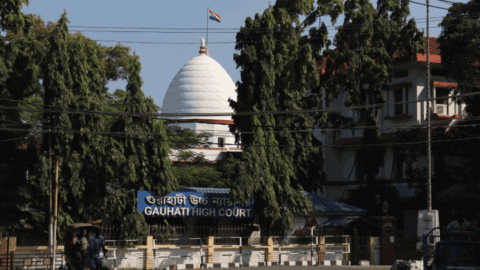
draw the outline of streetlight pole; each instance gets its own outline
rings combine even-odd
[[[430,100],[431,96],[430,83],[430,56],[429,25],[429,0],[426,0],[427,16],[427,128],[427,138],[428,142],[427,151],[427,170],[428,174],[427,179],[427,210],[430,211],[432,210],[431,185],[432,165],[431,156],[431,121]]]
[[[52,180],[53,182],[52,167],[51,146],[51,132],[49,132],[48,136],[48,143],[49,147],[48,151],[49,159],[49,171],[48,175],[49,183],[49,218],[48,216],[49,224],[49,253],[53,253],[54,240],[53,231],[53,193]],[[51,117],[48,121],[49,125],[51,125]],[[51,131],[50,127],[48,131]]]

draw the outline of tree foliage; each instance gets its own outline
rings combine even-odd
[[[335,49],[325,50],[324,54],[327,60],[325,80],[340,83],[342,88],[325,87],[328,95],[327,104],[332,100],[339,97],[340,92],[346,92],[344,106],[350,106],[383,103],[387,100],[384,95],[385,85],[391,80],[393,73],[394,56],[403,56],[415,61],[416,53],[423,51],[423,32],[417,29],[414,19],[406,20],[410,14],[408,0],[392,1],[378,1],[376,10],[369,0],[347,0],[345,4],[345,18],[342,26],[340,26],[334,40]],[[385,148],[380,146],[365,146],[362,150],[362,159],[368,158],[369,162],[364,162],[363,176],[369,182],[377,180],[380,168],[384,166]],[[357,109],[355,120],[364,119],[367,126],[378,126],[381,107],[374,107],[365,109]],[[363,144],[374,144],[379,141],[380,133],[375,129],[364,129],[363,134]]]
[[[246,19],[245,25],[237,35],[236,49],[241,52],[233,57],[241,71],[241,81],[237,83],[238,90],[237,102],[230,101],[236,112],[283,111],[318,108],[329,106],[331,102],[346,94],[345,106],[360,105],[385,102],[384,86],[392,77],[394,54],[412,58],[423,49],[423,33],[417,29],[414,19],[406,20],[409,15],[408,0],[390,1],[378,1],[376,10],[368,0],[349,0],[345,1],[318,1],[315,8],[315,1],[278,1],[261,15]],[[294,212],[306,209],[308,203],[299,192],[300,190],[317,191],[325,177],[322,167],[323,162],[319,148],[311,146],[320,144],[310,134],[286,132],[316,126],[352,127],[358,119],[335,113],[298,113],[294,114],[242,116],[234,117],[235,125],[231,131],[275,131],[279,133],[242,134],[238,137],[244,146],[244,152],[232,193],[238,201],[254,196],[257,206],[255,210],[264,234],[280,233],[289,227]],[[363,152],[369,161],[364,171],[368,180],[375,181],[384,162],[385,149],[379,147],[364,147]],[[308,35],[302,35],[305,27],[311,25],[322,16],[329,16],[334,24],[341,13],[346,16],[333,41],[328,39],[328,30],[323,22],[319,28],[311,27]],[[367,125],[377,125],[380,107],[362,110]],[[363,144],[376,144],[380,138],[376,129],[366,129],[363,135]],[[307,16],[302,23],[299,19],[301,15]]]
[[[0,181],[2,185],[2,210],[2,222],[18,222],[27,212],[19,211],[27,202],[34,203],[34,215],[29,217],[29,224],[45,222],[48,215],[48,196],[51,192],[50,185],[54,177],[55,161],[59,159],[59,227],[63,228],[70,223],[110,217],[122,223],[122,237],[142,238],[146,233],[145,219],[135,210],[136,190],[152,190],[163,196],[178,188],[170,169],[168,136],[163,122],[153,119],[137,117],[109,117],[97,114],[72,114],[53,112],[22,112],[15,110],[2,110],[0,125],[5,128],[18,127],[30,130],[22,133],[2,130],[0,136],[10,141],[5,149],[10,148],[0,161]],[[69,34],[65,12],[58,22],[45,24],[40,18],[21,13],[21,7],[29,1],[18,0],[2,3],[1,26],[8,34],[0,37],[0,61],[0,103],[5,106],[31,108],[66,108],[80,111],[84,110],[138,113],[154,113],[159,109],[150,97],[145,97],[141,90],[140,65],[138,56],[130,54],[130,48],[121,46],[105,47],[79,33]],[[108,80],[128,79],[126,91],[118,90],[111,94],[106,92]],[[106,136],[98,134],[105,131],[120,131],[126,136]],[[25,102],[11,102],[4,99],[11,99]],[[7,206],[4,199],[10,201]],[[49,130],[56,131],[50,135]],[[51,160],[49,154],[51,144]],[[28,165],[23,167],[22,161]]]
[[[23,32],[27,34],[11,43],[4,35],[0,35],[0,105],[8,107],[18,107],[17,103],[8,100],[12,99],[21,99],[35,92],[36,88],[36,78],[40,72],[39,61],[40,44],[29,31],[34,23],[34,16],[21,13],[22,5],[28,5],[29,1],[20,0],[16,1],[1,1],[0,6],[0,30],[14,33]],[[0,196],[0,210],[2,214],[0,218],[0,225],[14,223],[29,216],[25,212],[19,211],[19,207],[25,206],[27,202],[24,198],[19,198],[18,194],[25,191],[27,180],[26,170],[32,169],[32,162],[36,147],[25,138],[30,136],[28,132],[8,130],[12,128],[27,129],[32,126],[21,122],[21,113],[17,110],[0,110],[0,141],[3,153],[0,158],[0,185],[2,190]]]
[[[220,161],[215,164],[210,164],[205,161],[198,161],[189,163],[181,162],[175,162],[172,172],[178,182],[179,186],[186,187],[198,187],[221,188],[228,188],[231,186],[232,182],[236,175],[240,162],[237,158],[231,156],[224,160]]]
[[[263,235],[282,235],[292,224],[294,215],[308,211],[311,205],[301,190],[318,191],[325,176],[321,170],[323,161],[320,148],[307,146],[318,144],[311,133],[292,133],[288,131],[302,129],[326,122],[326,115],[322,113],[302,114],[234,116],[235,126],[231,126],[231,131],[241,132],[248,131],[260,132],[256,134],[242,134],[238,136],[244,147],[243,153],[237,176],[233,182],[232,194],[235,201],[245,201],[253,197],[255,201],[254,210]],[[284,111],[297,110],[305,108],[322,108],[322,98],[319,94],[307,95],[307,88],[319,86],[319,75],[316,69],[316,60],[315,56],[322,41],[310,43],[307,38],[302,37],[303,27],[299,19],[300,15],[308,14],[314,10],[314,1],[277,1],[275,5],[270,7],[253,19],[249,17],[237,35],[236,49],[241,52],[234,56],[237,67],[241,68],[241,81],[237,82],[238,101],[230,101],[231,107],[237,112]],[[326,38],[326,32],[319,29],[317,35]],[[338,7],[339,3],[332,5],[330,12]]]
[[[432,208],[442,210],[441,223],[450,222],[454,217],[454,213],[459,210],[465,210],[465,205],[475,205],[479,203],[478,194],[480,188],[476,176],[480,172],[478,167],[479,159],[475,154],[480,147],[478,140],[458,140],[439,144],[433,143],[432,148],[433,169],[432,178]],[[478,92],[480,68],[479,62],[480,56],[478,51],[480,27],[479,19],[479,1],[470,1],[466,3],[454,3],[440,24],[442,31],[438,39],[443,68],[445,76],[454,80],[458,84],[455,89],[449,88],[455,93],[465,94]],[[436,126],[432,129],[432,141],[458,139],[467,139],[479,136],[480,128],[474,124],[479,124],[475,117],[480,115],[478,96],[460,98],[452,101],[459,103],[465,103],[467,116],[473,117],[465,121],[454,123],[452,128]],[[426,144],[410,145],[405,144],[395,147],[397,151],[406,162],[406,178],[413,180],[426,179],[427,172],[420,162],[427,154]],[[426,129],[414,129],[398,132],[398,142],[424,142],[427,138]],[[424,182],[418,183],[411,181],[408,186],[416,188],[416,195],[413,200],[415,205],[426,205],[426,186]]]
[[[465,94],[480,91],[480,53],[478,49],[480,46],[480,1],[476,0],[472,0],[465,3],[456,3],[449,8],[448,13],[444,18],[440,24],[442,31],[438,40],[440,46],[442,62],[442,66],[448,76],[454,79],[458,85],[456,89],[457,93]],[[478,105],[480,101],[479,95],[475,96],[462,98],[466,105],[466,111],[471,116],[480,116],[480,110]]]

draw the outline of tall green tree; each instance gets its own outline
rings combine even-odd
[[[115,138],[121,155],[117,160],[118,169],[113,178],[109,180],[109,184],[112,189],[111,194],[106,202],[107,208],[112,213],[117,213],[116,216],[120,216],[121,227],[125,238],[143,237],[147,234],[145,221],[143,215],[136,210],[135,206],[137,201],[136,196],[136,190],[150,190],[155,192],[159,195],[163,196],[177,189],[177,183],[170,170],[172,163],[169,158],[169,144],[165,142],[168,138],[164,123],[155,119],[130,116],[122,116],[111,130],[128,133],[125,138]],[[126,90],[127,94],[124,103],[125,111],[129,113],[156,113],[158,108],[150,97],[145,97],[141,90],[142,82],[140,75],[141,66],[138,56],[133,56],[129,64],[129,76]]]
[[[53,31],[50,42],[50,48],[46,56],[47,60],[45,63],[46,76],[43,77],[44,98],[45,109],[49,106],[70,107],[74,101],[74,95],[71,88],[73,83],[69,68],[68,41],[67,39],[68,31],[66,14],[64,13],[61,17],[55,30]],[[72,148],[74,135],[70,133],[51,135],[51,146],[48,139],[43,140],[41,151],[39,158],[40,164],[38,178],[34,180],[42,194],[48,195],[52,192],[51,187],[53,176],[52,164],[55,164],[55,157],[59,158],[61,163],[59,171],[59,184],[65,187],[69,179],[63,177],[63,169],[68,170],[68,166],[73,165],[75,169],[80,165],[69,157],[77,157],[78,153]],[[71,118],[65,113],[44,113],[44,122],[53,127],[59,129],[70,130],[73,128]],[[62,187],[59,194],[59,201],[63,206],[66,198],[64,189]],[[71,219],[64,211],[60,210],[60,216],[59,221]],[[44,131],[50,128],[45,126]],[[51,154],[49,157],[49,149],[51,149]],[[48,207],[46,211],[48,214]]]
[[[476,0],[471,0],[465,3],[456,3],[449,8],[447,16],[445,16],[440,24],[442,31],[438,39],[442,61],[442,66],[448,76],[454,79],[458,85],[456,89],[457,93],[463,93],[461,94],[476,92],[480,91],[480,53],[478,49],[480,45],[480,1]],[[480,98],[477,94],[476,96],[461,98],[466,105],[466,110],[470,116],[480,116],[480,109],[478,105],[480,102]]]
[[[278,1],[261,15],[257,14],[254,19],[247,18],[245,25],[237,35],[236,49],[241,52],[235,56],[236,65],[241,68],[241,81],[237,83],[238,90],[237,102],[230,101],[236,112],[283,111],[317,108],[322,108],[323,98],[327,107],[343,93],[347,93],[346,106],[385,102],[384,85],[392,78],[394,53],[413,59],[423,48],[423,33],[418,30],[413,19],[406,21],[409,15],[408,0],[379,1],[376,10],[368,0],[349,0],[344,2],[338,1],[318,1],[316,9],[313,1]],[[239,136],[245,149],[232,193],[235,198],[241,201],[253,196],[257,202],[255,210],[264,234],[275,234],[283,232],[288,227],[294,212],[305,208],[308,204],[298,192],[303,189],[310,191],[317,191],[325,177],[322,168],[321,152],[316,149],[319,144],[310,134],[289,132],[314,126],[323,127],[328,125],[350,127],[355,126],[355,120],[338,114],[304,113],[275,115],[235,116],[232,131],[256,131],[260,134],[243,134]],[[364,152],[370,161],[364,171],[369,181],[375,181],[384,162],[385,149],[379,147],[364,147]],[[327,38],[328,32],[324,23],[318,28],[311,27],[308,35],[302,36],[305,26],[309,26],[322,16],[329,16],[334,24],[341,13],[346,16],[333,41]],[[378,125],[379,107],[362,110],[368,125]],[[364,130],[363,143],[376,144],[380,136],[375,129]],[[305,15],[306,19],[301,24],[299,15]],[[323,71],[320,77],[316,69],[316,65]],[[307,88],[311,90],[310,95],[306,95]],[[280,133],[264,133],[275,131]]]
[[[160,194],[166,194],[176,189],[176,182],[170,171],[168,135],[163,122],[139,117],[107,117],[96,114],[38,113],[1,110],[0,117],[2,128],[21,127],[31,132],[16,133],[1,129],[0,137],[8,139],[8,148],[16,151],[7,151],[0,159],[0,180],[2,184],[2,206],[2,222],[16,222],[26,217],[20,208],[29,201],[34,203],[34,215],[29,217],[29,224],[47,222],[49,187],[54,177],[55,159],[59,157],[59,226],[63,227],[70,223],[102,218],[108,216],[123,222],[123,237],[127,238],[145,235],[146,223],[134,208],[136,197],[135,191],[142,189],[153,190]],[[29,1],[18,0],[3,3],[0,20],[2,29],[7,32],[7,37],[1,36],[0,77],[0,97],[29,102],[23,103],[0,100],[2,105],[38,108],[37,103],[49,109],[59,107],[77,110],[128,112],[138,113],[147,112],[157,112],[158,108],[151,98],[145,98],[141,90],[140,65],[138,57],[130,54],[130,48],[119,45],[112,47],[104,47],[79,33],[69,34],[65,13],[58,22],[46,24],[38,17],[21,13],[22,5]],[[117,91],[113,102],[107,87],[108,81],[128,78],[127,92]],[[126,132],[125,136],[109,137],[97,133],[113,130]],[[52,163],[49,158],[50,140],[52,149]],[[30,136],[32,140],[21,140],[22,136]],[[27,197],[19,197],[21,190]],[[14,167],[25,163],[31,165]],[[3,199],[8,200],[8,205],[3,203]],[[56,133],[47,134],[50,129]]]
[[[442,66],[446,75],[451,78],[457,83],[457,87],[453,89],[453,93],[464,94],[478,94],[480,90],[480,53],[478,49],[480,45],[480,0],[471,0],[465,3],[456,3],[451,6],[440,24],[442,31],[438,39],[442,61]],[[475,153],[480,149],[480,140],[473,139],[464,141],[450,142],[448,147],[444,147],[437,151],[446,151],[449,155],[461,160],[461,166],[456,166],[448,160],[442,160],[442,153],[436,157],[442,163],[435,161],[435,168],[439,168],[444,170],[435,175],[435,178],[452,176],[446,183],[461,183],[465,187],[462,193],[449,192],[450,201],[443,200],[448,208],[448,203],[454,201],[450,205],[455,205],[456,210],[462,209],[462,202],[467,201],[473,205],[477,205],[480,201],[477,195],[480,190],[480,185],[476,176],[480,173],[479,163],[480,159]],[[480,94],[455,100],[456,103],[465,104],[465,112],[463,116],[468,116],[467,121],[456,124],[456,128],[448,130],[445,137],[462,138],[466,139],[480,136],[480,121],[474,118],[480,116]]]
[[[1,1],[0,6],[0,29],[5,32],[23,33],[22,37],[12,42],[4,35],[0,35],[0,105],[3,106],[16,108],[19,104],[8,100],[15,99],[21,99],[32,94],[38,85],[36,81],[39,75],[39,56],[42,47],[36,40],[35,34],[28,31],[34,23],[34,16],[21,13],[22,5],[28,5],[29,1],[23,0]],[[2,214],[0,218],[0,225],[15,224],[20,220],[28,217],[27,212],[23,212],[20,208],[26,205],[28,201],[20,193],[25,191],[25,186],[27,182],[27,170],[32,168],[35,152],[35,145],[28,140],[29,132],[11,131],[12,128],[28,129],[32,126],[22,123],[20,111],[1,109],[0,114],[0,141],[2,152],[0,159],[0,210]]]
[[[237,35],[236,49],[241,52],[234,56],[237,67],[241,68],[241,81],[237,82],[237,101],[230,101],[231,106],[237,112],[290,111],[308,108],[322,108],[322,98],[319,94],[319,75],[316,68],[316,61],[320,48],[325,45],[326,29],[311,29],[316,37],[312,43],[307,37],[301,37],[304,29],[298,17],[316,12],[321,15],[330,14],[334,17],[342,10],[341,2],[333,2],[327,9],[320,2],[316,11],[313,1],[277,1],[275,5],[265,10],[262,15],[256,14],[255,18],[246,18],[245,25]],[[240,132],[236,139],[241,139],[244,149],[238,169],[238,176],[234,179],[231,193],[236,201],[243,202],[253,197],[255,201],[254,210],[263,235],[282,235],[292,224],[294,215],[309,211],[310,203],[301,190],[318,191],[325,176],[321,170],[323,161],[319,145],[311,133],[295,133],[290,131],[327,123],[326,114],[320,113],[302,114],[234,116],[235,126],[231,126],[231,131]],[[308,88],[315,89],[313,95],[307,95]],[[240,133],[247,131],[260,132],[256,134]]]
[[[33,15],[26,15],[21,12],[22,5],[28,5],[29,0],[3,1],[0,14],[1,28],[6,32],[6,36],[0,36],[0,90],[0,104],[5,106],[40,109],[42,104],[49,106],[64,106],[74,109],[85,109],[101,111],[105,108],[104,96],[108,96],[107,85],[109,81],[128,78],[128,65],[130,57],[130,49],[119,44],[112,47],[103,46],[79,33],[71,35],[68,31],[58,32],[69,28],[64,25],[50,22],[46,24],[42,19]],[[1,110],[0,115],[0,136],[4,153],[0,158],[2,191],[6,193],[2,196],[2,207],[8,205],[8,209],[2,209],[3,214],[12,211],[13,215],[5,215],[11,223],[30,216],[29,224],[46,222],[44,218],[48,210],[49,182],[41,183],[54,177],[48,161],[42,160],[47,157],[45,152],[38,155],[39,149],[47,151],[49,137],[41,129],[74,129],[88,131],[109,131],[111,123],[91,115],[60,115],[14,110]],[[105,150],[109,142],[87,133],[78,135],[66,134],[52,136],[57,142],[73,144],[71,149],[60,149],[52,155],[75,153],[79,155],[70,156],[72,163],[66,164],[68,170],[64,170],[64,177],[69,178],[70,173],[77,182],[66,183],[64,187],[76,186],[61,196],[63,206],[75,204],[84,199],[79,210],[61,209],[61,221],[85,220],[91,217],[100,218],[100,207],[94,207],[107,191],[96,192],[96,200],[82,198],[83,192],[94,194],[92,190],[98,188],[93,182],[89,183],[85,179],[94,179],[99,176],[91,166],[109,165],[107,161],[96,150]],[[28,203],[34,206],[33,217],[20,209]],[[39,166],[39,175],[35,175],[37,170],[34,165],[39,163],[39,158],[42,165],[48,164],[47,168]],[[13,128],[27,129],[28,132],[9,131]],[[29,177],[34,180],[39,178],[43,181],[27,181]],[[10,101],[4,99],[24,101],[29,103]],[[102,140],[102,147],[97,146]],[[27,197],[19,196],[20,192]],[[58,144],[54,140],[53,147]]]
[[[410,14],[408,0],[388,1],[378,1],[376,10],[369,0],[346,0],[345,5],[345,20],[337,33],[333,42],[335,48],[324,52],[325,57],[332,60],[327,62],[327,80],[342,83],[342,89],[326,87],[327,96],[337,98],[342,91],[346,92],[345,107],[370,104],[380,104],[386,101],[384,93],[386,84],[390,81],[393,75],[394,54],[414,60],[417,52],[423,52],[424,39],[423,34],[417,27],[414,19],[406,20]],[[384,166],[385,148],[381,146],[364,146],[361,152],[361,159],[368,159],[363,170],[365,179],[370,182],[377,180],[380,168]],[[362,116],[368,126],[378,126],[381,106],[357,110],[357,115]],[[364,129],[363,134],[363,144],[374,144],[378,143],[380,135],[377,129]]]

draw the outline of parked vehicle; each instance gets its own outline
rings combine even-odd
[[[72,263],[71,258],[69,251],[71,250],[72,246],[70,238],[71,239],[73,239],[73,234],[79,235],[83,233],[83,230],[92,231],[95,229],[95,226],[89,223],[74,223],[66,227],[65,232],[66,242],[65,240],[66,264],[68,270],[74,270]],[[83,258],[82,268],[85,269],[89,269],[88,261],[87,258]],[[87,238],[88,240],[88,235]]]
[[[424,269],[439,270],[456,270],[476,270],[480,269],[480,230],[476,229],[453,228],[435,228],[426,235],[423,236],[423,245]],[[429,237],[440,237],[440,241],[434,246],[428,245],[427,241]],[[428,252],[429,247],[434,248],[433,261],[431,265],[427,266],[429,257]],[[438,229],[440,229],[440,236],[434,236],[430,233]]]

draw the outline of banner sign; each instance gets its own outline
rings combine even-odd
[[[146,217],[199,217],[222,218],[253,218],[253,199],[242,205],[236,204],[231,201],[228,194],[209,194],[189,192],[173,192],[164,197],[156,196],[155,193],[148,191],[137,191],[137,209],[143,213]]]

